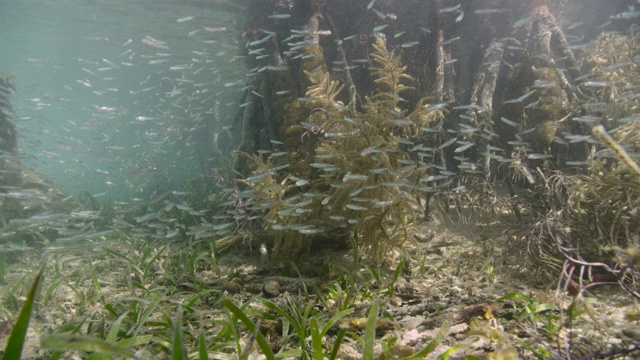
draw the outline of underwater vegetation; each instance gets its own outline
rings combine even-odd
[[[371,56],[374,62],[371,70],[378,88],[378,92],[364,98],[361,110],[354,110],[355,104],[344,104],[337,99],[343,88],[322,69],[305,72],[311,84],[307,91],[303,106],[312,109],[311,114],[304,122],[304,127],[318,129],[313,132],[309,130],[301,136],[300,142],[313,141],[313,161],[305,167],[297,167],[285,153],[246,154],[252,169],[251,176],[240,181],[252,190],[247,196],[255,213],[261,213],[262,226],[273,233],[275,240],[273,256],[277,259],[285,255],[308,251],[313,238],[320,234],[353,234],[353,240],[378,264],[395,252],[402,251],[402,244],[411,239],[413,225],[420,217],[419,193],[435,191],[430,185],[431,156],[424,144],[430,129],[437,129],[444,118],[443,111],[437,107],[433,108],[423,99],[412,109],[401,108],[402,95],[410,89],[409,83],[413,80],[401,65],[399,57],[389,50],[383,37],[377,37],[374,43]],[[349,228],[347,232],[335,230]]]
[[[461,105],[452,93],[457,59],[452,59],[453,51],[466,52],[439,37],[426,41],[435,41],[433,84],[417,81],[409,73],[418,69],[409,55],[424,56],[414,51],[414,42],[399,43],[381,27],[365,40],[358,36],[351,45],[337,40],[337,33],[334,36],[320,31],[319,13],[327,20],[332,16],[322,7],[313,8],[304,31],[293,32],[291,45],[301,60],[288,71],[281,68],[266,70],[262,78],[272,79],[274,72],[286,74],[287,91],[281,96],[265,95],[277,90],[262,86],[251,88],[276,102],[265,115],[270,140],[247,135],[257,133],[254,128],[242,138],[254,138],[253,146],[241,148],[235,169],[249,175],[236,181],[240,185],[229,196],[236,199],[237,218],[251,219],[242,234],[230,234],[224,241],[254,239],[250,243],[267,244],[271,260],[279,263],[309,257],[311,249],[319,244],[342,244],[348,239],[376,264],[393,263],[408,241],[416,238],[415,224],[435,216],[453,221],[513,221],[504,251],[524,261],[517,261],[523,272],[533,272],[543,279],[563,274],[558,288],[578,288],[597,285],[602,277],[589,275],[590,271],[608,273],[621,286],[637,295],[632,285],[638,282],[633,260],[638,230],[638,183],[629,171],[634,169],[638,150],[638,31],[633,25],[625,32],[603,33],[586,46],[571,46],[546,0],[522,7],[526,16],[507,28],[513,37],[499,38],[492,31],[481,53],[483,62],[471,71],[472,81],[467,105]],[[365,59],[350,59],[363,43],[371,47]],[[366,69],[372,87],[366,89],[354,76]],[[591,133],[600,124],[613,136],[608,142],[599,130]],[[291,78],[298,78],[306,90],[291,85]],[[276,53],[280,50],[267,44],[264,51]],[[449,21],[449,10],[442,13],[442,21]],[[271,110],[278,109],[281,118],[274,119]],[[435,95],[423,96],[426,85]],[[323,38],[336,36],[335,45]],[[350,62],[367,65],[349,67]],[[328,21],[333,33],[339,30]],[[328,57],[335,59],[330,69]]]
[[[533,188],[530,203],[525,206],[531,217],[532,226],[525,231],[526,236],[516,238],[516,243],[522,244],[519,239],[538,249],[522,255],[531,261],[531,267],[552,272],[562,269],[561,287],[588,288],[603,283],[618,284],[638,299],[637,283],[639,274],[634,258],[638,244],[640,191],[638,172],[638,87],[640,83],[638,72],[638,31],[634,28],[627,34],[602,34],[595,41],[592,55],[587,58],[589,71],[576,88],[576,95],[568,108],[572,111],[554,127],[566,140],[563,145],[557,139],[553,141],[567,147],[581,143],[588,151],[585,161],[567,160],[563,166],[547,163],[529,171],[541,186]],[[568,133],[570,121],[578,125],[582,135]],[[585,170],[576,172],[576,166]],[[574,281],[581,282],[578,287]]]
[[[592,320],[609,316],[606,306],[595,311],[586,299],[595,288],[612,285],[640,300],[640,164],[640,34],[634,25],[625,31],[602,33],[584,46],[572,47],[547,0],[522,3],[512,9],[480,8],[480,2],[435,1],[400,9],[392,1],[348,1],[364,17],[362,30],[352,35],[336,11],[320,1],[273,3],[278,9],[260,8],[267,20],[245,32],[246,50],[261,65],[252,68],[234,124],[235,140],[229,129],[215,128],[211,146],[214,157],[226,155],[216,136],[236,145],[235,158],[220,159],[220,164],[172,188],[159,187],[147,198],[121,202],[100,199],[81,189],[77,201],[63,196],[43,182],[29,191],[2,191],[3,227],[0,279],[10,285],[2,288],[0,334],[9,334],[6,359],[19,358],[30,325],[39,324],[41,357],[135,358],[306,359],[338,359],[351,349],[353,358],[380,359],[457,358],[561,358],[623,356],[640,351],[636,310],[622,314],[636,337],[617,341],[619,334],[597,324],[592,332],[605,333],[594,345],[573,327],[584,325],[587,313]],[[503,285],[514,268],[516,285],[530,285],[522,280],[556,281],[554,303],[529,289],[498,296],[485,290],[495,284]],[[36,273],[23,270],[11,257],[23,243],[44,252],[48,264]],[[479,232],[457,243],[428,233],[443,223],[452,228],[472,224]],[[483,23],[482,45],[472,47],[460,23],[466,18]],[[394,21],[428,9],[430,16],[422,28]],[[328,260],[321,251],[349,246],[352,253]],[[39,288],[42,311],[32,317]],[[1,96],[14,92],[10,85],[1,85]],[[219,257],[221,251],[233,250],[228,259]],[[483,21],[497,14],[503,22]]]
[[[566,254],[558,250],[557,239],[538,223],[554,218],[556,231],[571,229],[585,255],[600,253],[600,246],[633,242],[636,208],[634,200],[636,188],[617,175],[626,168],[607,158],[608,147],[591,134],[591,128],[601,123],[620,141],[622,148],[633,153],[637,147],[637,30],[633,27],[625,34],[603,33],[581,57],[575,56],[545,1],[530,8],[532,27],[514,26],[516,38],[493,40],[485,52],[485,66],[478,68],[470,99],[472,104],[453,106],[451,102],[432,104],[430,96],[410,101],[413,81],[397,52],[409,51],[402,46],[390,51],[385,35],[373,36],[368,70],[376,89],[360,95],[349,80],[343,86],[320,60],[325,56],[315,37],[302,48],[301,55],[309,55],[298,70],[309,84],[303,98],[286,97],[281,132],[267,149],[241,155],[250,165],[251,175],[239,181],[249,190],[238,192],[262,230],[260,242],[273,241],[272,259],[277,260],[307,254],[313,242],[330,242],[349,237],[379,264],[394,253],[401,252],[417,220],[437,214],[455,221],[469,219],[470,214],[497,218],[509,214],[520,222],[515,233],[526,233],[511,245],[532,242],[539,245],[528,248],[523,265],[551,275],[546,266],[559,270]],[[498,103],[495,96],[506,96],[496,87],[499,82],[506,83],[507,98]],[[497,189],[496,184],[504,184],[509,194]],[[306,40],[314,32],[307,27]],[[620,214],[619,206],[630,215]]]

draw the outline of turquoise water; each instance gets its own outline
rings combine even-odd
[[[71,195],[84,188],[94,194],[107,193],[115,199],[148,194],[160,188],[171,189],[221,163],[212,148],[218,146],[223,154],[229,152],[228,144],[216,144],[213,139],[226,138],[233,114],[237,111],[246,72],[243,60],[239,57],[243,22],[239,17],[243,9],[237,2],[210,1],[206,6],[197,3],[111,0],[87,1],[79,0],[41,1],[0,1],[0,73],[13,74],[17,92],[11,98],[19,131],[19,144],[24,163],[42,174]]]

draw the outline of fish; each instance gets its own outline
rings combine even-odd
[[[175,21],[178,23],[183,23],[191,21],[195,19],[197,17],[193,16],[187,16],[185,17],[179,18]]]
[[[607,81],[587,81],[581,84],[582,85],[588,87],[609,87],[610,85],[611,84]]]
[[[166,63],[170,61],[170,59],[162,58],[164,59],[157,59],[151,60],[149,61],[149,65],[156,65]]]
[[[329,163],[319,162],[314,162],[316,163],[311,163],[310,166],[316,168],[323,169],[331,167],[335,166],[334,165]]]
[[[86,40],[102,42],[108,42],[109,40],[109,38],[108,37],[94,36],[92,37],[85,37],[84,39]]]
[[[135,119],[136,121],[143,122],[155,120],[157,119],[156,117],[142,116],[136,116]]]
[[[554,135],[552,138],[553,143],[555,143],[563,145],[567,145],[568,143],[559,137]]]
[[[564,136],[565,139],[569,140],[570,143],[578,143],[586,141],[591,142],[595,140],[590,136],[592,135],[573,135],[569,134]]]
[[[527,155],[527,158],[531,160],[540,160],[553,158],[554,156],[550,154],[540,154],[532,153]]]
[[[110,230],[106,230],[93,233],[90,233],[72,236],[66,237],[61,237],[56,239],[56,242],[60,243],[63,242],[71,242],[75,241],[91,239],[94,238],[107,235],[112,233],[116,230],[111,229]]]
[[[382,24],[384,25],[380,25],[373,28],[373,32],[376,33],[382,32],[384,29],[388,27],[388,24]]]
[[[265,178],[276,174],[275,171],[269,171],[267,172],[250,176],[245,179],[246,182],[255,182],[261,180]]]
[[[183,64],[179,65],[175,65],[170,67],[169,70],[174,71],[181,71],[185,70],[190,69],[192,65],[190,64]]]
[[[513,127],[519,127],[519,124],[511,120],[507,119],[503,117],[501,117],[500,120],[504,123]]]
[[[610,25],[611,25],[612,22],[610,21],[608,21],[600,25],[595,29],[598,29],[599,30],[604,28]]]
[[[271,226],[271,229],[278,231],[287,230],[291,228],[291,226],[282,224],[275,224]]]
[[[504,104],[519,103],[523,102],[523,101],[536,92],[536,90],[533,90],[526,93],[518,98],[509,100],[504,102]]]
[[[343,182],[358,181],[366,181],[370,178],[366,175],[357,174],[353,174],[349,172],[343,176]]]
[[[474,127],[463,123],[459,123],[459,125],[461,128],[459,131],[459,133],[464,134],[472,134],[480,130]]]
[[[529,143],[519,140],[515,140],[511,141],[508,141],[507,144],[518,147],[528,147],[530,146]]]
[[[266,17],[268,18],[276,20],[280,20],[289,19],[291,16],[291,14],[273,14]]]
[[[506,9],[477,9],[473,11],[475,12],[474,13],[478,15],[489,15],[501,13],[507,11]]]
[[[449,178],[449,176],[447,175],[429,175],[431,176],[427,176],[420,179],[420,182],[430,182],[442,180]]]
[[[189,206],[184,204],[176,204],[175,207],[180,210],[190,212],[194,210]]]
[[[413,121],[408,119],[393,119],[391,120],[386,120],[386,122],[390,123],[397,126],[408,126],[413,124]]]
[[[212,230],[217,231],[219,231],[227,229],[233,226],[233,223],[229,222],[230,223],[225,223],[219,224],[212,226]]]
[[[447,147],[451,145],[457,141],[457,138],[453,138],[449,140],[442,144],[438,147],[438,150],[440,150]]]
[[[573,117],[572,120],[578,122],[584,123],[586,124],[593,125],[601,121],[601,118],[599,117],[588,115],[584,115],[586,116]]]
[[[367,208],[359,205],[351,204],[346,204],[345,207],[346,208],[350,210],[357,211],[366,211],[369,209]]]
[[[554,82],[544,80],[536,79],[534,82],[533,87],[536,88],[550,88],[555,87],[558,85]]]
[[[620,68],[636,64],[632,61],[623,61],[625,62],[621,62],[613,64],[607,67],[607,70],[610,71],[615,71],[619,69]]]
[[[610,16],[611,19],[619,19],[630,20],[640,18],[640,10],[630,10],[632,11],[627,11],[623,12]]]
[[[272,38],[274,36],[272,35],[267,35],[261,39],[252,41],[248,43],[248,45],[249,47],[262,44],[266,42]]]
[[[583,23],[585,22],[579,21],[572,23],[565,29],[570,30],[571,30],[581,26],[585,24]]]
[[[374,8],[370,10],[380,19],[383,20],[387,19],[386,18],[386,14]]]
[[[89,81],[90,80],[83,80],[77,79],[79,80],[75,80],[80,84],[81,84],[86,87],[90,88],[93,87]]]
[[[369,170],[371,172],[375,174],[381,174],[388,173],[389,171],[389,169],[385,167],[379,167],[381,168],[376,168]]]
[[[49,200],[47,196],[36,193],[29,191],[15,190],[4,193],[0,193],[0,196],[7,198],[13,199],[26,200],[37,200],[44,201]]]
[[[493,153],[491,153],[487,155],[489,159],[495,160],[502,163],[505,162],[510,162],[513,160]]]
[[[401,48],[410,48],[419,44],[421,42],[417,41],[409,41],[402,44],[401,43]]]
[[[460,9],[461,8],[461,4],[456,4],[458,5],[442,8],[439,11],[439,13],[443,14],[444,13],[449,13],[454,12]]]
[[[436,111],[444,109],[449,104],[445,102],[446,103],[442,103],[430,105],[425,105],[426,109],[427,112]]]
[[[454,37],[443,41],[442,45],[447,45],[459,40],[460,39],[459,35],[458,37]]]
[[[313,199],[308,199],[294,204],[292,205],[294,208],[298,208],[303,207],[309,205],[313,202]],[[294,199],[296,199],[299,197],[295,196]],[[284,201],[286,202],[290,201],[288,200]]]
[[[387,206],[392,205],[394,201],[390,200],[386,200],[382,201],[375,201],[373,202],[373,206],[374,208],[378,208]]]
[[[458,143],[463,144],[463,145],[459,147],[454,150],[454,153],[458,153],[463,152],[468,149],[475,145],[474,143],[470,142],[462,142],[458,141]]]
[[[156,217],[157,216],[156,212],[151,212],[144,215],[134,218],[138,224],[143,223]]]
[[[532,20],[532,19],[531,15],[530,17],[523,18],[516,21],[512,26],[515,30],[515,28],[519,28],[529,24]]]
[[[225,32],[227,31],[227,27],[222,26],[220,27],[209,27],[205,26],[203,29],[208,32],[212,33]]]
[[[394,182],[383,182],[379,184],[384,187],[394,188],[401,187],[409,185],[407,182],[403,181],[398,181]]]
[[[169,47],[168,47],[166,42],[156,39],[148,35],[146,35],[144,39],[141,40],[143,44],[156,48],[160,49],[169,50]]]
[[[301,229],[297,231],[300,233],[306,235],[310,235],[314,234],[323,233],[324,231],[320,229],[314,228],[307,228],[305,229]]]
[[[638,121],[636,120],[640,119],[640,114],[634,114],[632,115],[618,119],[619,122],[624,123],[628,123],[634,121]]]

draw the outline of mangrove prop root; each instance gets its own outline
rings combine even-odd
[[[593,135],[610,149],[619,160],[626,164],[626,165],[638,178],[640,181],[640,168],[638,165],[628,154],[606,131],[602,125],[593,128],[592,131]]]

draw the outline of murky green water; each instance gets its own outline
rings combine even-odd
[[[147,1],[0,1],[0,72],[13,74],[17,91],[12,98],[20,139],[20,148],[24,161],[71,194],[76,194],[79,189],[86,189],[95,194],[107,191],[116,199],[155,191],[158,187],[169,188],[217,164],[218,158],[211,158],[212,134],[221,133],[236,110],[241,96],[239,81],[246,79],[243,61],[239,57],[242,30],[237,19],[242,8],[235,2],[216,2],[205,7],[195,3],[178,3]]]

